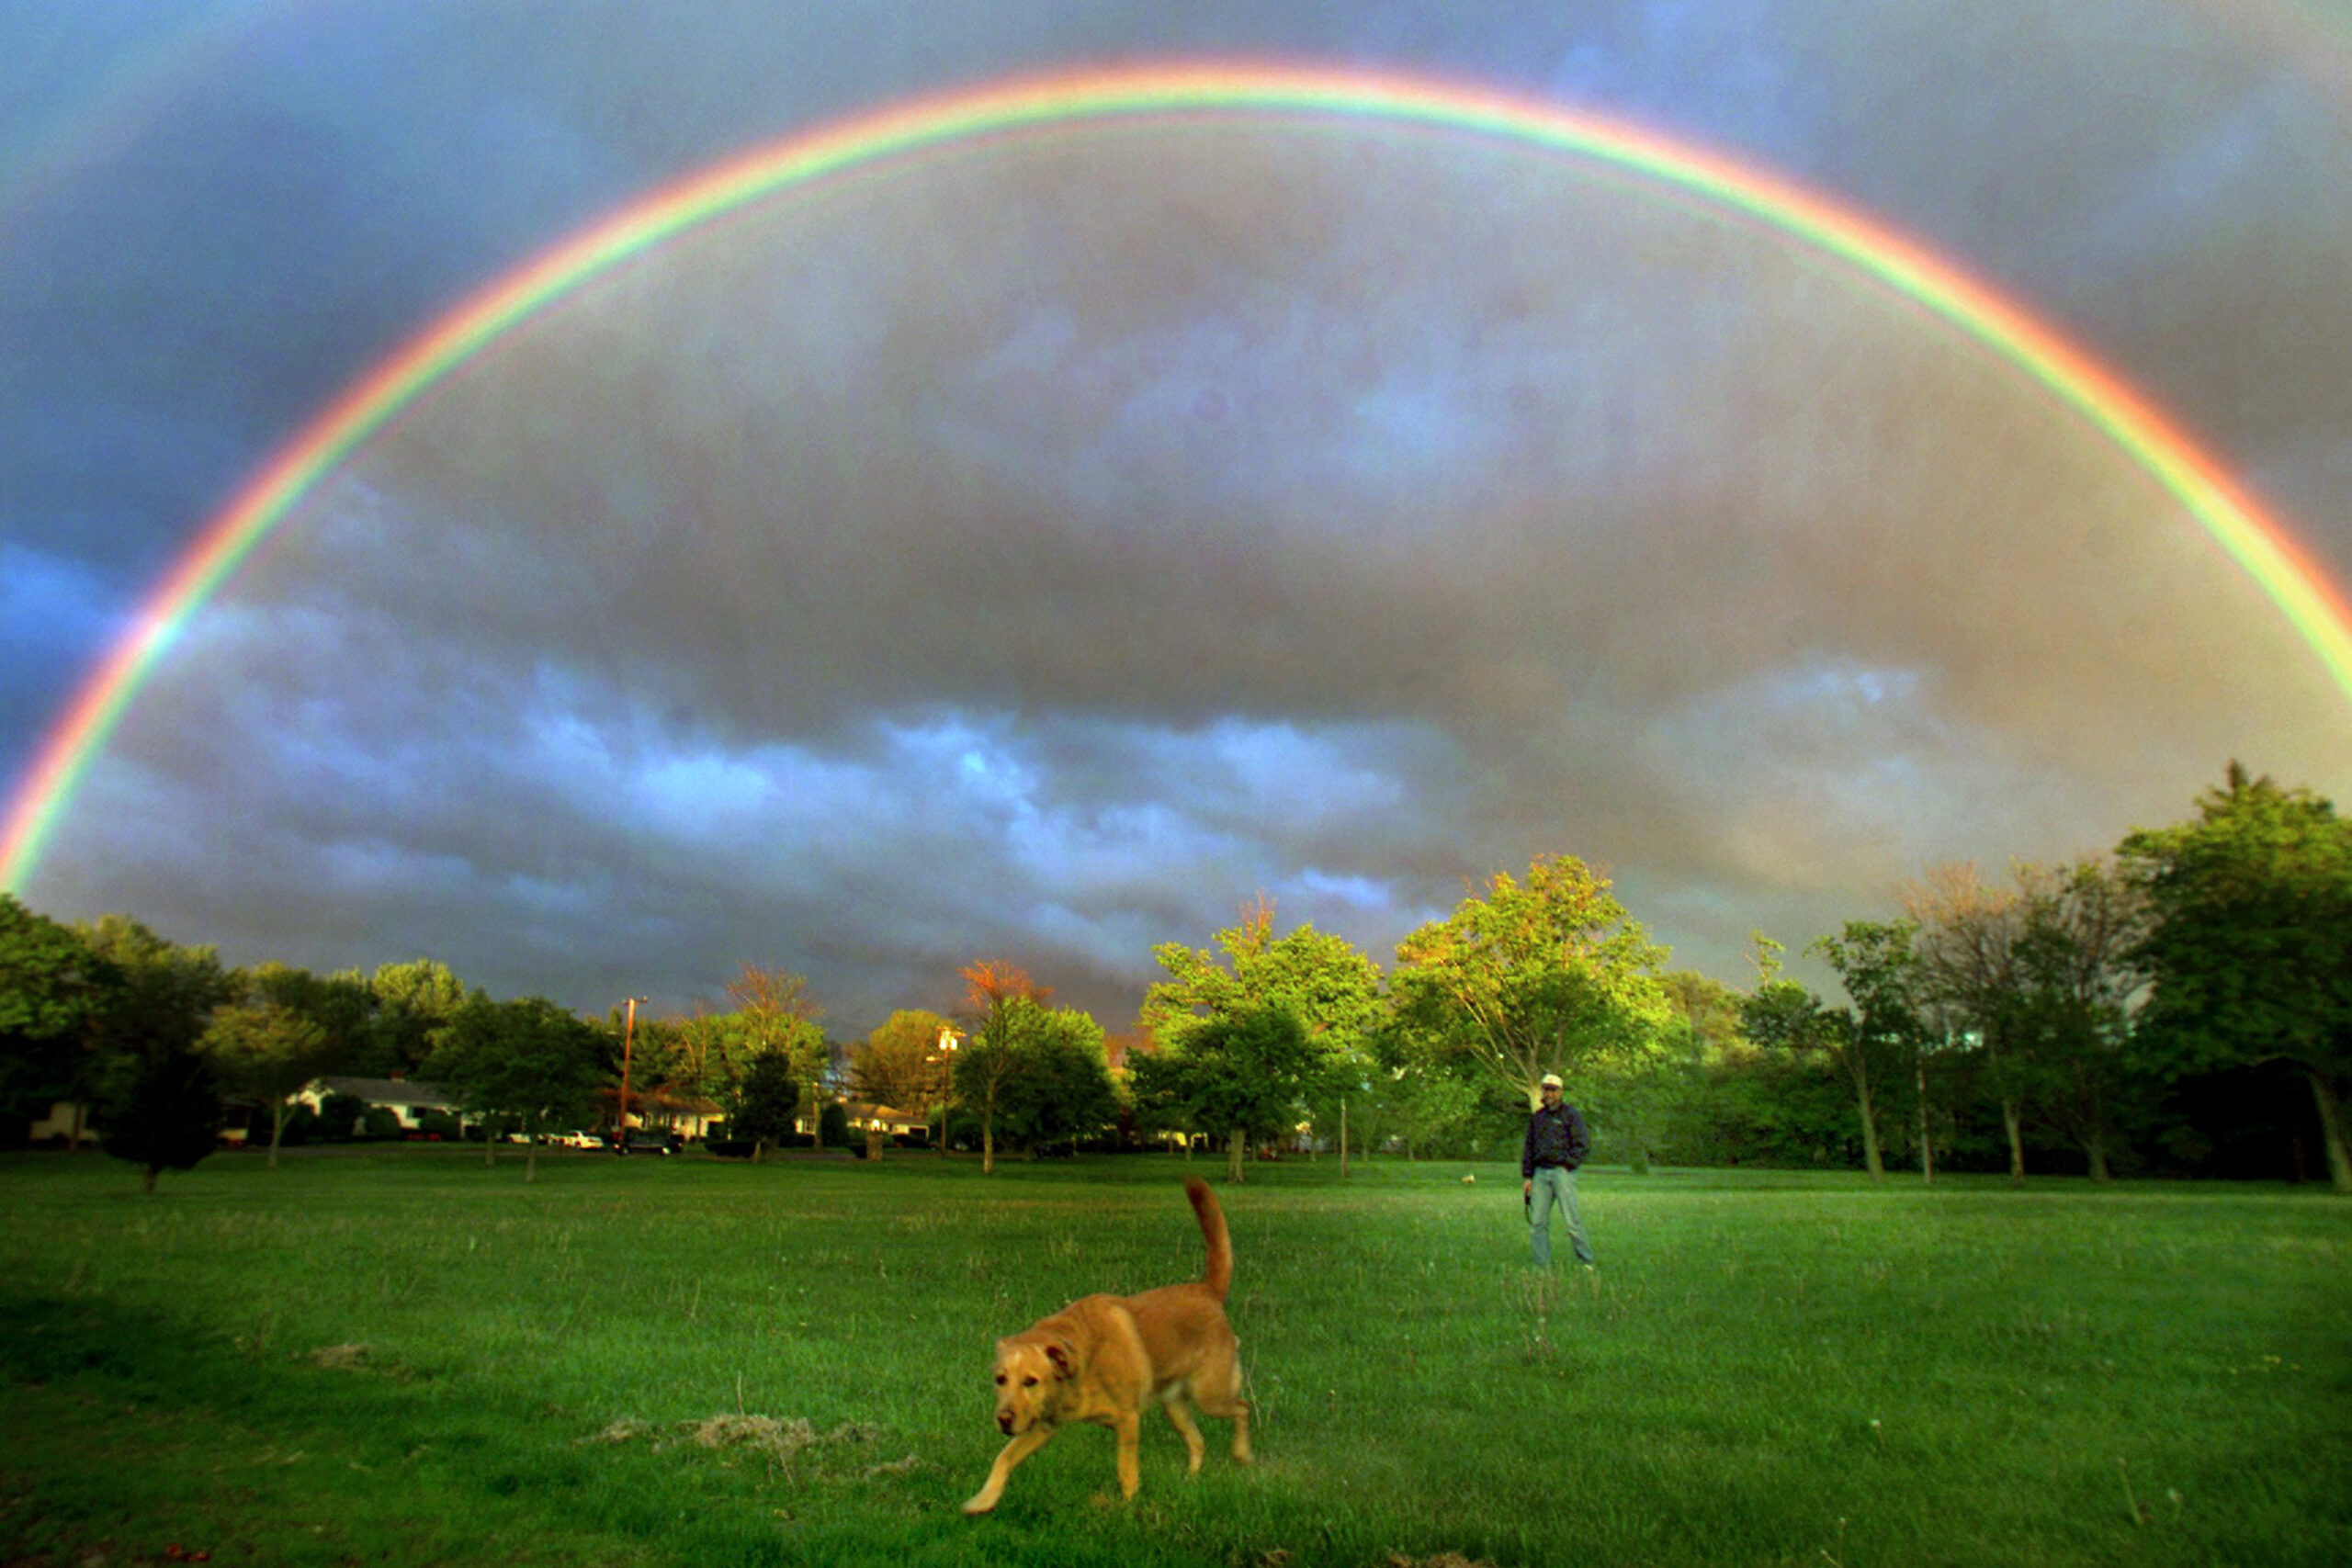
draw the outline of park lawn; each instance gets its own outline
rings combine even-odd
[[[1235,1467],[1215,1420],[1204,1474],[1188,1483],[1174,1431],[1147,1424],[1140,1496],[1117,1501],[1108,1432],[1076,1428],[1021,1469],[994,1517],[959,1516],[997,1448],[986,1369],[993,1339],[1091,1290],[1132,1291],[1196,1273],[1202,1249],[1178,1180],[1223,1168],[1154,1156],[1003,1166],[902,1155],[876,1163],[543,1156],[528,1186],[519,1159],[415,1145],[216,1156],[142,1198],[135,1171],[96,1155],[0,1156],[0,1562],[418,1563],[1383,1564],[1456,1554],[1494,1564],[2339,1563],[2352,1560],[2352,1202],[2290,1188],[1902,1179],[1770,1172],[1587,1171],[1581,1195],[1602,1270],[1531,1271],[1514,1168],[1439,1162],[1260,1164],[1223,1196],[1238,1257],[1230,1304],[1252,1391],[1259,1465]]]

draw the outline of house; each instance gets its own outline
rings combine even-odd
[[[27,1141],[35,1145],[52,1144],[62,1145],[77,1135],[87,1142],[95,1139],[95,1131],[86,1107],[74,1100],[58,1100],[52,1102],[46,1115],[32,1119],[27,1132]]]
[[[355,1097],[372,1109],[382,1107],[392,1111],[403,1131],[417,1131],[422,1113],[439,1112],[454,1116],[460,1114],[460,1102],[436,1087],[396,1074],[388,1079],[325,1076],[306,1085],[293,1096],[294,1102],[319,1112],[328,1096],[339,1093]]]
[[[62,1100],[52,1101],[46,1114],[29,1120],[24,1137],[32,1146],[96,1146],[100,1136],[92,1109],[84,1103]],[[225,1148],[244,1147],[256,1128],[267,1129],[268,1113],[249,1100],[223,1097],[219,1143]]]
[[[922,1136],[927,1134],[930,1120],[924,1113],[899,1110],[892,1107],[851,1101],[845,1105],[851,1129],[860,1132],[876,1132],[897,1136],[915,1135]]]
[[[716,1101],[698,1096],[673,1094],[658,1088],[633,1092],[629,1100],[628,1122],[634,1127],[648,1127],[674,1132],[688,1139],[706,1138],[711,1123],[723,1119],[723,1110]]]

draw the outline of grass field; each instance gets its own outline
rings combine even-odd
[[[747,1165],[579,1155],[481,1168],[479,1152],[418,1146],[298,1151],[273,1173],[254,1155],[220,1156],[143,1199],[130,1168],[94,1155],[1,1157],[0,1562],[106,1562],[718,1564],[807,1562],[1382,1565],[1453,1554],[1496,1564],[2346,1563],[2352,1545],[2352,1203],[2287,1188],[1939,1183],[1760,1172],[1586,1172],[1581,1194],[1602,1271],[1548,1280],[1527,1269],[1515,1168],[1496,1165],[1282,1163],[1222,1193],[1238,1257],[1230,1308],[1253,1387],[1259,1465],[1235,1467],[1216,1421],[1204,1473],[1188,1483],[1173,1429],[1146,1425],[1140,1496],[1117,1502],[1107,1431],[1074,1428],[1018,1472],[997,1515],[960,1517],[997,1447],[986,1371],[992,1340],[1080,1294],[1191,1278],[1202,1253],[1172,1157],[1012,1165],[985,1179],[969,1161]]]

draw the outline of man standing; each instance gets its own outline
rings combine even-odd
[[[1575,1173],[1589,1151],[1589,1134],[1579,1112],[1562,1100],[1563,1081],[1556,1074],[1546,1073],[1540,1081],[1542,1106],[1532,1113],[1522,1150],[1523,1196],[1528,1199],[1533,1262],[1539,1269],[1550,1265],[1549,1218],[1555,1202],[1563,1209],[1566,1232],[1577,1259],[1589,1270],[1596,1262],[1577,1211]]]

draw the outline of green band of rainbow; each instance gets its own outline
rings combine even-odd
[[[1850,209],[1714,153],[1627,125],[1479,89],[1394,75],[1251,63],[1087,71],[928,97],[790,138],[720,164],[628,207],[494,283],[361,380],[317,417],[209,525],[149,599],[134,627],[105,658],[47,739],[10,807],[0,848],[0,889],[21,888],[79,783],[181,627],[322,476],[467,359],[556,299],[666,239],[763,197],[887,160],[972,138],[1081,122],[1233,112],[1419,125],[1497,138],[1618,167],[1758,220],[1856,267],[1969,333],[2074,409],[2177,498],[2276,604],[2352,700],[2352,612],[2287,533],[2132,388],[2049,328],[1932,253]]]

